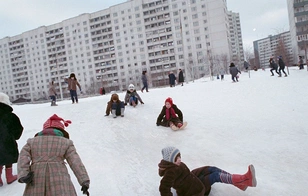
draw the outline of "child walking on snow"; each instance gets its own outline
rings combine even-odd
[[[191,171],[189,169],[181,160],[181,156],[180,152],[177,148],[173,147],[167,147],[162,150],[163,159],[158,165],[159,168],[158,173],[162,178],[160,182],[159,190],[161,195],[162,196],[172,195],[171,187],[175,189],[178,196],[202,196],[209,195],[211,189],[211,185],[217,182],[228,184],[231,184],[244,191],[249,187],[256,187],[257,183],[255,175],[255,170],[253,165],[249,165],[247,173],[242,175],[236,174],[231,174],[219,168],[211,166],[206,166],[195,169]]]
[[[183,122],[183,115],[181,111],[173,102],[172,98],[168,97],[165,101],[165,104],[162,109],[157,119],[156,125],[159,126],[171,127],[172,130],[184,129],[187,125],[187,122]]]
[[[67,127],[72,121],[62,119],[55,114],[43,124],[43,130],[37,133],[34,138],[30,138],[21,150],[18,161],[18,182],[27,184],[26,185],[23,196],[31,196],[35,195],[46,196],[66,195],[75,196],[77,195],[66,166],[65,159],[76,177],[81,187],[81,191],[85,194],[89,195],[88,189],[89,189],[90,180],[85,167],[82,162],[76,150],[72,140],[69,139],[69,134],[65,131],[65,127]]]
[[[113,118],[116,118],[118,116],[124,117],[124,113],[125,107],[124,102],[123,102],[119,100],[119,96],[116,94],[112,94],[110,101],[107,103],[106,114],[105,116],[109,116],[110,112],[112,113]]]

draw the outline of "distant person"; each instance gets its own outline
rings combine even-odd
[[[270,76],[274,76],[273,70],[274,71],[279,75],[278,68],[278,66],[274,60],[274,59],[272,56],[269,61],[270,65],[270,69],[271,67],[270,71],[272,75]]]
[[[181,110],[174,104],[172,98],[168,97],[165,101],[165,103],[158,117],[157,118],[156,125],[159,126],[169,127],[173,130],[175,131],[180,129],[184,129],[187,125],[187,122],[183,122],[183,114]]]
[[[256,187],[257,183],[254,166],[249,164],[247,173],[241,175],[239,174],[231,174],[217,167],[211,166],[204,166],[190,171],[190,170],[183,161],[182,163],[180,151],[176,148],[171,146],[162,149],[162,154],[163,158],[158,165],[159,168],[158,173],[162,178],[160,182],[159,189],[161,196],[167,196],[172,195],[171,188],[175,189],[178,196],[202,196],[209,195],[211,190],[211,186],[216,182],[228,184],[231,184],[240,189],[244,191],[249,187]]]
[[[103,86],[101,89],[100,87],[100,93],[101,95],[105,95],[105,90]]]
[[[240,70],[236,67],[234,63],[232,63],[234,62],[230,63],[229,69],[231,76],[232,81],[234,82],[238,82],[238,77],[239,79],[238,74],[241,74]]]
[[[69,139],[69,135],[65,128],[72,122],[69,120],[65,120],[55,114],[54,113],[43,125],[43,130],[37,133],[33,138],[29,138],[20,152],[18,163],[18,182],[26,184],[23,196],[30,196],[34,195],[41,196],[56,196],[58,195],[77,196],[75,189],[66,166],[69,165],[77,179],[83,193],[89,195],[88,189],[89,189],[90,180],[85,167],[82,162],[77,152],[72,140]]]
[[[175,75],[173,72],[170,72],[168,76],[169,77],[169,81],[170,87],[175,87],[176,76]]]
[[[56,102],[56,98],[57,94],[54,84],[54,81],[51,81],[49,84],[49,89],[48,94],[49,92],[49,96],[51,99],[51,106],[57,106]]]
[[[279,73],[279,77],[281,77],[281,70],[285,75],[286,78],[287,76],[287,75],[285,71],[284,72],[285,66],[285,64],[282,58],[282,56],[278,56],[278,60],[279,70],[278,69]]]
[[[299,63],[299,69],[304,69],[304,64],[303,57],[301,56],[299,56],[299,60],[298,65]]]
[[[142,72],[142,76],[141,80],[142,78],[143,88],[142,87],[141,91],[143,94],[143,90],[146,89],[146,92],[150,92],[148,90],[148,85],[147,74],[146,76],[147,72],[148,71],[144,71]]]
[[[18,158],[19,154],[18,145],[16,141],[21,137],[23,131],[23,127],[18,116],[13,113],[13,109],[10,104],[9,96],[4,93],[0,92],[0,187],[4,185],[1,176],[4,165],[5,167],[5,175],[7,184],[10,184],[17,180],[17,175],[12,175],[12,167],[13,163],[17,163]]]
[[[68,88],[70,92],[72,103],[73,105],[75,102],[78,103],[77,89],[77,85],[78,86],[80,91],[81,91],[81,87],[79,83],[76,78],[75,74],[73,73],[71,73],[69,78],[66,78],[65,81],[66,82],[68,83]]]
[[[129,104],[130,105],[134,107],[136,107],[139,101],[140,101],[141,104],[145,104],[144,103],[138,93],[136,92],[135,87],[133,84],[130,84],[128,87],[128,89],[125,96],[125,105]]]
[[[184,80],[184,75],[182,69],[179,69],[178,79],[178,83],[182,85],[180,86],[183,86]]]
[[[250,66],[248,62],[246,61],[244,61],[244,66],[245,70],[248,70],[249,66]]]
[[[222,67],[220,70],[220,78],[222,82],[224,79],[225,71]]]
[[[111,97],[110,101],[107,103],[106,114],[105,116],[109,116],[110,112],[112,114],[113,118],[116,118],[118,116],[124,117],[124,114],[125,106],[124,102],[120,101],[119,98],[118,94],[112,94]]]

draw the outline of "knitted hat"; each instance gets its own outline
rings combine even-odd
[[[44,129],[52,127],[53,128],[57,128],[61,130],[65,130],[65,126],[66,127],[72,122],[69,120],[65,120],[59,117],[55,114],[52,116],[44,123],[43,128]]]
[[[170,103],[171,107],[173,104],[173,102],[172,98],[168,97],[165,101],[166,104],[166,102]]]
[[[7,94],[0,92],[0,102],[6,104],[6,105],[10,105],[11,104],[9,98],[9,96]]]
[[[162,149],[163,160],[174,163],[176,161],[175,159],[180,152],[177,148],[173,147],[166,147]]]

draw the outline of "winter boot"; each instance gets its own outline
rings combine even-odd
[[[233,174],[232,177],[232,184],[237,187],[241,189],[240,187],[241,187],[244,189],[246,187],[242,187],[242,186],[243,185],[252,187],[256,187],[257,183],[255,176],[255,170],[253,165],[250,165],[249,164],[247,173],[243,175]],[[240,185],[241,185],[241,186],[237,186]]]
[[[121,117],[124,117],[124,108],[121,108]]]
[[[7,184],[10,184],[17,180],[17,175],[12,175],[12,167],[8,168],[5,169],[6,175]]]
[[[0,169],[0,187],[4,186],[3,185],[3,182],[1,178],[1,177],[3,166],[1,164]]]
[[[111,113],[112,113],[113,118],[114,118],[118,117],[116,115],[116,110],[114,108]]]
[[[187,126],[187,122],[183,122],[183,124],[181,123],[178,124],[179,129],[183,129]],[[180,125],[180,126],[179,127],[179,125]]]
[[[285,74],[285,77],[287,77],[287,74]]]

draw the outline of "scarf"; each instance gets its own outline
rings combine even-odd
[[[166,119],[169,120],[170,118],[170,114],[172,118],[176,118],[177,117],[175,112],[173,108],[172,107],[168,109],[166,109]]]

